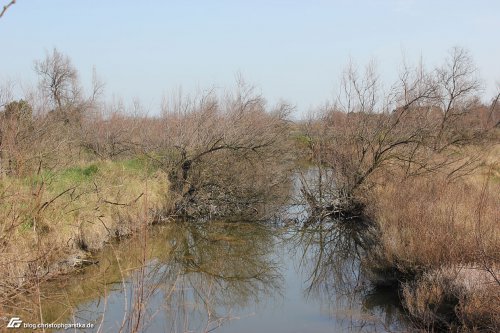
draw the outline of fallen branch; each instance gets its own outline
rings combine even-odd
[[[39,209],[38,212],[39,212],[45,209],[52,203],[57,199],[66,193],[70,191],[75,189],[77,187],[75,186],[70,188],[69,188],[65,190],[59,194],[49,201],[44,203]]]
[[[144,194],[145,193],[141,193],[137,198],[133,200],[129,203],[122,203],[109,201],[105,199],[103,199],[103,202],[106,203],[114,205],[123,206],[131,206],[132,204],[137,202]]]

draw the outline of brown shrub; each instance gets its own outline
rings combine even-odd
[[[417,319],[419,324],[428,329],[443,328],[460,331],[468,331],[497,332],[500,328],[500,287],[488,272],[468,267],[456,268],[445,268],[432,271],[426,273],[416,281],[404,284],[403,289],[404,304],[412,316]]]
[[[495,333],[500,327],[498,302],[500,293],[500,231],[498,227],[500,219],[500,192],[496,183],[477,184],[478,177],[469,177],[470,182],[460,181],[451,182],[438,174],[431,176],[413,178],[398,182],[390,178],[379,177],[379,184],[369,194],[368,209],[378,229],[379,244],[371,250],[365,263],[371,269],[376,279],[386,279],[391,276],[397,279],[407,279],[403,286],[403,303],[414,318],[427,329],[482,330]]]
[[[381,248],[377,255],[382,266],[397,267],[402,271],[433,268],[446,264],[457,265],[482,263],[487,253],[488,262],[500,260],[500,232],[498,228],[499,217],[500,195],[494,190],[484,192],[476,186],[461,182],[450,182],[436,175],[435,177],[423,177],[408,179],[402,182],[395,182],[387,179],[383,184],[374,188],[369,201],[369,211],[380,231]]]
[[[290,109],[286,104],[281,104],[271,110],[267,109],[265,100],[248,86],[240,85],[236,93],[221,97],[210,92],[194,100],[188,99],[172,102],[164,108],[165,131],[163,144],[156,152],[164,168],[169,174],[171,190],[176,200],[176,206],[173,214],[184,217],[225,218],[239,216],[261,218],[268,215],[266,209],[277,198],[283,199],[281,189],[287,181],[290,169],[288,142],[289,126],[286,118]]]

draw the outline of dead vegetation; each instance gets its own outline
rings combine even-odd
[[[500,257],[499,210],[500,202],[498,178],[498,146],[499,94],[488,103],[480,102],[481,84],[468,51],[455,47],[443,65],[428,71],[422,63],[413,68],[404,66],[397,83],[385,90],[371,64],[362,75],[352,64],[347,68],[341,82],[341,91],[337,100],[304,123],[301,146],[314,166],[314,177],[302,177],[302,192],[313,216],[308,222],[320,223],[330,217],[356,222],[359,216],[366,215],[373,221],[368,233],[375,236],[362,263],[372,274],[372,282],[377,285],[403,285],[402,301],[415,320],[427,329],[496,331],[499,327],[497,309],[489,304],[499,301],[495,296],[500,289],[499,277]],[[470,279],[476,280],[472,287]]]
[[[369,246],[362,244],[367,256],[363,264],[373,272],[375,282],[402,282],[404,301],[409,312],[426,328],[443,327],[476,330],[493,330],[498,328],[497,310],[480,305],[495,302],[500,258],[498,156],[499,94],[489,102],[480,99],[481,85],[469,53],[456,47],[443,65],[428,71],[422,63],[414,67],[404,66],[396,83],[385,89],[371,64],[362,75],[352,64],[345,70],[338,99],[307,121],[291,127],[287,118],[292,108],[284,102],[269,109],[264,98],[240,80],[234,92],[206,91],[195,97],[178,96],[164,102],[160,116],[146,116],[139,102],[128,108],[121,103],[107,105],[99,100],[103,87],[95,75],[90,93],[85,92],[69,59],[55,50],[34,66],[40,78],[38,89],[25,94],[22,99],[15,99],[8,86],[0,88],[0,256],[1,297],[7,301],[13,294],[38,288],[40,282],[60,272],[57,267],[70,256],[98,249],[112,237],[127,235],[154,223],[173,218],[186,220],[245,219],[267,219],[287,200],[293,148],[314,166],[302,176],[302,196],[309,205],[310,223],[315,224],[333,216],[355,224],[361,214],[371,217]],[[344,240],[344,234],[336,234],[336,240]],[[289,143],[292,136],[296,138],[295,147]]]
[[[173,214],[179,217],[216,218],[225,217],[262,218],[270,214],[265,210],[268,203],[276,203],[279,199],[283,202],[283,184],[287,182],[291,171],[288,144],[288,134],[289,130],[287,116],[291,109],[284,103],[267,112],[265,100],[244,83],[240,83],[237,91],[221,97],[210,91],[195,99],[174,100],[164,105],[163,118],[167,128],[164,133],[164,140],[158,151],[156,158],[168,172],[175,203]]]
[[[407,178],[425,174],[444,173],[449,180],[468,174],[478,166],[480,149],[471,147],[485,143],[498,118],[497,96],[490,105],[484,105],[479,102],[480,83],[470,57],[466,51],[456,48],[451,51],[449,57],[443,66],[428,70],[421,64],[413,68],[405,66],[399,76],[399,80],[387,90],[382,85],[373,65],[367,67],[364,74],[360,74],[358,69],[352,65],[347,68],[341,81],[341,90],[335,102],[325,107],[303,125],[303,133],[311,161],[319,168],[331,171],[331,178],[321,182],[321,192],[332,199],[317,209],[329,211],[357,211],[366,190],[372,186],[377,175],[397,168],[403,172],[402,177]],[[307,193],[308,198],[318,194]],[[304,189],[311,187],[305,184]]]
[[[291,109],[287,104],[281,104],[269,110],[264,99],[250,87],[242,83],[231,93],[206,92],[195,98],[181,97],[164,103],[161,116],[147,116],[138,102],[129,107],[120,102],[108,105],[100,100],[103,86],[94,73],[90,93],[83,89],[76,69],[67,56],[54,49],[42,60],[34,62],[39,79],[38,89],[26,92],[22,99],[14,99],[12,86],[0,88],[0,220],[0,295],[2,302],[7,301],[15,294],[36,289],[40,282],[73,269],[78,258],[85,258],[113,238],[129,235],[149,225],[175,218],[205,220],[220,218],[257,219],[271,216],[277,201],[286,199],[283,193],[291,169],[288,157],[288,115]]]
[[[373,218],[380,233],[378,246],[371,250],[365,264],[373,271],[375,281],[386,283],[388,279],[407,281],[403,285],[403,301],[411,315],[428,329],[445,329],[496,332],[499,326],[498,315],[498,298],[500,270],[500,231],[498,227],[500,199],[497,183],[488,178],[479,184],[471,178],[460,181],[450,182],[436,176],[430,177],[426,176],[400,182],[386,181],[376,186],[373,195],[370,214]]]

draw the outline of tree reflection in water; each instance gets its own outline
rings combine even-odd
[[[42,315],[44,322],[51,323],[77,322],[94,323],[96,328],[88,332],[158,332],[205,332],[213,330],[230,320],[252,315],[252,307],[261,301],[281,296],[283,286],[283,276],[273,255],[276,239],[269,227],[255,223],[215,222],[208,223],[173,223],[153,229],[145,235],[141,235],[109,246],[98,255],[99,265],[90,266],[79,274],[73,274],[42,286],[41,295],[41,306],[37,306],[37,298],[28,296],[8,313],[21,317],[23,321],[36,323],[40,321],[38,313]]]
[[[170,230],[168,239],[173,249],[164,262],[157,263],[163,267],[159,276],[165,301],[165,311],[171,325],[168,331],[211,331],[227,321],[235,318],[231,311],[247,307],[253,303],[258,303],[260,297],[279,294],[283,280],[276,263],[271,259],[270,253],[275,241],[272,233],[265,226],[236,223],[211,223],[198,225],[186,224],[173,226]]]
[[[363,271],[362,258],[372,236],[364,232],[363,222],[329,220],[298,229],[292,226],[281,228],[253,223],[173,223],[154,228],[146,234],[111,245],[99,255],[99,265],[89,267],[79,275],[72,275],[65,281],[53,283],[42,290],[42,307],[44,322],[94,322],[101,332],[158,332],[191,332],[226,331],[251,332],[257,330],[283,332],[302,330],[312,332],[325,332],[336,331],[349,332],[398,331],[403,322],[394,303],[395,295],[383,294],[370,288]],[[36,307],[30,313],[14,313],[27,322],[37,322]]]
[[[306,279],[305,297],[319,300],[323,310],[338,321],[342,321],[342,326],[353,332],[381,332],[405,330],[405,319],[398,302],[397,292],[377,289],[371,286],[362,263],[366,259],[365,254],[368,248],[374,245],[375,231],[371,229],[368,222],[360,218],[347,220],[343,219],[331,218],[314,219],[309,216],[304,225],[299,231],[292,233],[289,239],[301,257],[300,266]]]

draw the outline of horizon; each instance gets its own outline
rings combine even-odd
[[[491,98],[500,88],[500,67],[497,62],[500,46],[494,42],[500,23],[495,14],[500,11],[500,3],[489,1],[472,3],[445,1],[434,3],[429,1],[391,0],[377,2],[317,1],[306,4],[296,1],[259,1],[245,4],[222,1],[215,4],[193,1],[179,3],[154,1],[139,4],[129,1],[121,1],[120,6],[110,3],[56,0],[49,3],[42,1],[17,1],[0,20],[0,32],[6,51],[0,57],[0,80],[3,84],[10,81],[16,84],[16,97],[20,98],[25,90],[38,83],[33,68],[34,61],[42,59],[54,48],[68,56],[79,73],[82,85],[87,89],[91,81],[93,66],[105,85],[105,101],[122,100],[128,106],[138,99],[151,115],[159,114],[162,98],[180,90],[188,94],[210,88],[232,89],[238,74],[258,89],[271,105],[283,100],[296,107],[294,117],[299,117],[333,99],[340,76],[346,64],[351,61],[361,67],[374,60],[383,83],[389,85],[397,79],[397,72],[404,60],[413,65],[422,59],[426,67],[433,67],[445,60],[448,51],[455,46],[463,47],[471,53],[483,84],[486,99]]]

